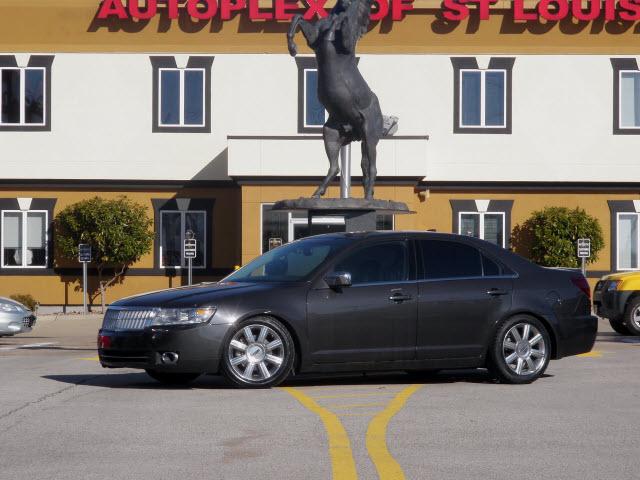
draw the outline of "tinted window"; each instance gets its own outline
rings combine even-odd
[[[333,267],[335,272],[347,272],[351,274],[352,284],[375,283],[402,281],[407,279],[406,247],[403,241],[366,246],[350,254]]]
[[[482,259],[483,269],[484,276],[497,276],[501,275],[501,269],[499,265],[495,262],[484,255],[482,255]]]
[[[482,271],[481,256],[478,250],[470,246],[455,242],[432,240],[424,240],[420,242],[424,267],[424,278],[431,279],[443,278],[476,277],[482,276]]]
[[[224,281],[233,281],[242,282],[299,281],[305,279],[324,262],[332,257],[343,248],[350,240],[342,238],[321,238],[319,239],[310,239],[288,244],[270,251],[257,258],[239,270],[226,277]]]

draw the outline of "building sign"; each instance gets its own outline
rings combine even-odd
[[[246,11],[250,20],[261,21],[271,20],[282,21],[291,20],[296,13],[302,13],[305,20],[328,16],[331,7],[325,7],[329,0],[304,0],[302,9],[297,0],[107,0],[102,0],[96,18],[103,19],[109,18],[147,20],[165,11],[169,19],[177,19],[182,8],[193,18],[199,20],[209,20],[215,17],[229,21],[235,14]],[[602,18],[607,22],[640,20],[640,0],[539,0],[534,7],[525,9],[524,4],[525,0],[513,0],[510,10],[515,21],[557,21],[571,17],[579,21],[591,21]],[[443,0],[441,8],[443,17],[450,21],[461,21],[469,17],[472,11],[477,11],[480,20],[490,20],[491,13],[498,0]],[[389,17],[394,21],[400,21],[414,8],[413,0],[373,0],[375,6],[370,18],[374,21]],[[260,5],[268,5],[261,9]]]

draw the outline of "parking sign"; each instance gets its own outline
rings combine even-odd
[[[579,239],[578,238],[577,247],[578,258],[589,258],[591,255],[591,244],[589,238],[583,238]]]
[[[185,239],[184,242],[184,246],[183,255],[185,259],[187,259],[192,258],[190,259],[196,258],[197,252],[197,240],[195,239]]]
[[[78,245],[79,249],[78,261],[81,263],[88,263],[92,261],[92,256],[91,245],[87,244],[80,244]]]

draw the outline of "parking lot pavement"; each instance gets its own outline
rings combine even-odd
[[[96,362],[94,346],[99,317],[40,318],[36,329],[28,335],[0,339],[0,478],[15,479],[192,479],[361,479],[502,479],[517,476],[566,479],[638,479],[637,446],[640,442],[640,373],[640,339],[615,335],[604,322],[593,353],[552,362],[545,376],[531,385],[516,386],[495,384],[483,371],[444,372],[430,377],[411,376],[404,373],[293,378],[279,389],[250,391],[230,389],[218,376],[203,376],[188,388],[166,388],[136,370],[105,370]]]

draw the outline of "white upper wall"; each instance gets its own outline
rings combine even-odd
[[[152,68],[148,54],[58,54],[52,65],[52,132],[0,132],[1,177],[20,179],[81,179],[206,180],[227,178],[228,168],[237,175],[324,175],[328,166],[319,140],[300,150],[299,141],[259,158],[251,157],[252,146],[227,142],[227,136],[297,136],[297,65],[289,55],[215,55],[212,70],[212,133],[152,133]],[[426,146],[381,148],[378,162],[380,175],[423,175],[430,181],[631,181],[640,178],[640,163],[635,158],[640,146],[640,135],[612,135],[613,82],[610,56],[573,55],[555,56],[517,55],[513,68],[513,105],[512,134],[453,134],[453,68],[448,55],[362,55],[359,66],[366,80],[379,97],[383,113],[400,117],[398,136],[430,135]],[[354,144],[354,173],[358,171],[359,146]],[[227,164],[227,146],[231,149]]]

